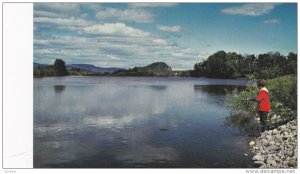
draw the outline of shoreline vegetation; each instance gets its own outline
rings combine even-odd
[[[291,52],[286,56],[281,55],[279,52],[271,52],[257,55],[243,55],[233,52],[218,51],[207,58],[207,59],[195,64],[193,70],[172,70],[172,68],[164,62],[156,62],[143,67],[135,67],[127,69],[121,68],[101,68],[93,65],[81,64],[66,65],[62,59],[56,59],[53,65],[49,65],[34,63],[34,69],[33,74],[34,78],[71,75],[76,76],[147,76],[170,77],[174,76],[185,77],[201,77],[216,78],[231,79],[248,78],[246,79],[259,78],[268,79],[290,74],[297,74],[297,54]]]
[[[249,146],[249,150],[253,153],[251,157],[257,167],[264,168],[293,168],[297,167],[297,115],[297,54],[289,53],[286,57],[277,52],[272,52],[256,55],[243,55],[232,52],[227,53],[223,51],[218,51],[201,62],[195,64],[193,70],[179,71],[173,71],[172,68],[163,62],[156,62],[144,67],[137,67],[126,69],[114,69],[113,71],[100,69],[97,72],[78,67],[67,67],[62,59],[56,59],[54,65],[45,65],[35,63],[34,70],[34,78],[71,75],[80,76],[135,76],[182,77],[201,77],[231,79],[239,79],[243,78],[249,80],[245,90],[239,92],[237,89],[227,94],[231,100],[227,102],[227,106],[232,114],[224,121],[231,126],[238,128],[243,133],[251,137],[251,133],[256,130],[258,122],[258,116],[255,103],[246,100],[257,95],[258,90],[254,82],[257,79],[266,79],[270,93],[271,105],[271,111],[268,116],[270,129],[250,141]]]
[[[231,93],[227,93],[231,97],[228,106],[232,113],[226,120],[228,124],[241,130],[245,134],[250,137],[249,140],[249,149],[253,154],[249,155],[254,162],[255,166],[262,168],[296,168],[297,166],[298,155],[297,148],[297,74],[292,74],[267,80],[268,88],[270,92],[271,107],[271,111],[268,116],[268,121],[269,127],[268,131],[261,133],[260,136],[254,138],[252,135],[256,135],[259,122],[259,117],[256,110],[256,103],[248,101],[244,99],[256,97],[258,90],[253,80],[249,82],[244,91],[239,91],[235,90]]]

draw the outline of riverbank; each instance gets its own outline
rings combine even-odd
[[[297,142],[297,120],[293,120],[283,125],[282,125],[275,129],[263,132],[259,137],[249,143],[250,151],[254,153],[254,155],[252,159],[256,165],[260,168],[297,168],[298,151]]]

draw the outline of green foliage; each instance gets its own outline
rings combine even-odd
[[[54,73],[53,67],[49,66],[51,67],[44,68],[46,67],[35,67],[34,70],[34,76],[35,78],[40,77],[44,77],[55,76],[55,71]]]
[[[257,86],[255,85],[257,84],[252,81],[249,81],[247,85],[245,90],[242,91],[234,90],[230,93],[227,92],[229,101],[227,105],[229,109],[235,113],[246,113],[251,115],[255,115],[256,113],[256,103],[248,100],[256,97],[258,90]]]
[[[62,59],[56,59],[54,63],[54,67],[53,65],[54,71],[56,76],[65,76],[69,74],[66,68],[65,63]]]
[[[271,110],[270,117],[273,117],[274,115],[278,115],[282,116],[282,121],[290,120],[297,117],[297,79],[296,75],[288,75],[277,78],[272,79],[267,81],[268,84],[269,96],[271,103]],[[257,89],[255,81],[250,81],[247,85],[245,90],[240,92],[235,90],[228,94],[229,96],[229,100],[227,106],[231,110],[233,115],[252,115],[252,116],[257,114],[256,106],[256,102],[249,101],[246,99],[255,98],[258,92],[258,87]]]
[[[34,69],[33,74],[35,78],[40,77],[47,77],[58,76],[62,76],[69,75],[69,73],[66,68],[65,63],[62,59],[56,59],[54,63],[54,65],[48,66],[40,66],[34,67]]]
[[[268,88],[270,92],[271,104],[272,110],[277,113],[282,114],[288,115],[289,117],[293,117],[296,115],[297,105],[297,76],[295,75],[286,75],[288,76],[283,76],[278,78],[272,79],[267,81],[268,85]]]
[[[154,63],[144,67],[135,67],[131,69],[126,70],[122,70],[114,72],[112,75],[121,76],[173,76],[174,74],[172,71],[172,70],[166,63],[162,62],[158,62]]]
[[[255,55],[247,55],[243,56],[234,52],[230,52],[218,51],[203,61],[194,65],[194,69],[191,73],[192,76],[200,76],[216,78],[244,78],[250,75],[254,75],[256,78],[269,79],[285,75],[292,74],[296,74],[297,70],[297,54],[291,53],[286,57],[282,55],[278,52],[271,52],[264,54],[260,54],[256,57]]]

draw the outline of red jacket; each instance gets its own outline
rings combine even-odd
[[[270,106],[269,95],[268,97],[269,91],[264,87],[262,88],[261,88],[259,92],[257,97],[256,98],[256,102],[258,102],[258,106],[257,107],[258,111],[266,112],[270,112]]]

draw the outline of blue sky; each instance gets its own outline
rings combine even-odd
[[[297,53],[297,3],[291,3],[188,3],[71,3],[34,3],[34,62],[52,64],[56,58],[62,58],[67,64],[82,63],[92,64],[103,67],[116,67],[131,68],[137,66],[144,66],[154,62],[165,62],[174,69],[181,70],[193,69],[194,64],[201,61],[219,50],[244,54],[256,54],[278,51],[285,56],[290,52]]]

